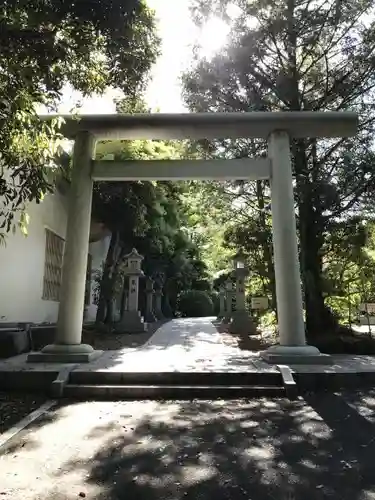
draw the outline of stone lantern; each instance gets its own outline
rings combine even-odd
[[[128,277],[129,285],[127,305],[127,309],[124,313],[121,321],[117,326],[116,330],[118,330],[122,333],[137,333],[147,331],[147,326],[144,321],[144,319],[141,315],[138,302],[139,296],[139,279],[144,276],[141,266],[144,257],[138,253],[136,249],[133,249],[129,254],[125,256],[125,267],[124,272]]]
[[[234,275],[236,282],[235,293],[236,305],[236,309],[232,314],[229,330],[231,333],[243,335],[255,335],[257,332],[253,321],[246,309],[245,282],[246,277],[249,275],[248,269],[246,268],[244,255],[242,253],[238,253],[233,259],[234,269]]]

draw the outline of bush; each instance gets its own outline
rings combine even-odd
[[[311,344],[317,347],[322,352],[328,354],[340,354],[363,355],[375,355],[375,339],[364,335],[338,335],[336,336],[327,336],[327,338],[316,339],[311,341]]]
[[[190,291],[182,292],[179,297],[178,304],[178,309],[182,317],[195,317],[214,316],[214,309],[213,302],[208,293],[203,291],[197,290],[192,290]]]

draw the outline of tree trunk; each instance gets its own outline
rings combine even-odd
[[[120,321],[122,320],[124,315],[126,303],[126,297],[129,285],[128,280],[128,279],[125,275],[124,277],[122,289],[121,299],[120,310]]]
[[[119,267],[122,261],[123,257],[125,253],[125,247],[120,242],[120,238],[118,237],[115,249],[113,256],[111,270],[106,291],[107,294],[106,299],[106,305],[107,307],[105,321],[106,324],[112,324],[114,321],[114,312],[116,284],[119,276]]]
[[[104,322],[106,324],[112,324],[114,321],[114,303],[113,296],[112,293],[108,299],[107,297],[106,304],[106,314]]]
[[[108,315],[107,311],[108,305],[108,296],[110,295],[111,281],[111,277],[117,245],[118,245],[118,232],[113,232],[111,238],[109,247],[104,268],[100,287],[100,291],[98,307],[96,317],[96,322],[99,323],[105,322]]]
[[[259,219],[261,227],[263,230],[263,236],[260,241],[261,243],[263,254],[267,275],[269,282],[269,287],[271,294],[271,307],[277,314],[276,301],[276,290],[275,275],[273,257],[271,246],[268,238],[269,230],[267,226],[265,208],[264,192],[265,184],[261,181],[257,181],[256,189],[257,195],[257,202],[259,210]]]
[[[99,302],[98,304],[96,316],[96,323],[100,323],[104,322],[104,320],[106,313],[106,302],[104,298],[104,295],[101,290],[100,295]]]
[[[332,314],[325,305],[323,293],[323,275],[322,249],[324,242],[324,224],[320,199],[315,194],[315,188],[318,181],[316,174],[317,170],[315,150],[317,145],[314,141],[310,144],[305,141],[298,141],[293,144],[293,150],[295,163],[299,217],[300,257],[301,269],[306,315],[306,329],[309,337],[328,332],[335,328],[336,324]],[[309,165],[307,150],[308,144],[312,146],[311,164]]]
[[[173,309],[171,303],[171,302],[173,296],[175,298],[174,303],[176,306],[177,298],[177,294],[175,284],[173,283],[173,279],[167,278],[167,279],[164,286],[164,294],[163,298],[162,307],[163,313],[166,318],[172,318],[174,315]]]

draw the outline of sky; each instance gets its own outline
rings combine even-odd
[[[160,109],[161,112],[172,113],[187,112],[181,97],[181,89],[179,83],[179,78],[182,71],[188,67],[192,52],[192,47],[198,38],[201,45],[203,55],[210,57],[224,42],[229,29],[220,20],[212,19],[201,33],[190,19],[189,10],[189,0],[148,0],[148,5],[155,10],[159,34],[162,40],[161,49],[162,53],[152,71],[150,84],[145,95],[147,103],[152,110]],[[62,101],[58,109],[59,113],[69,113],[80,100],[83,106],[79,109],[81,114],[90,114],[115,113],[113,99],[121,94],[111,89],[103,96],[96,95],[82,100],[80,94],[69,87],[66,87]]]

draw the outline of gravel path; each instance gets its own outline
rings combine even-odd
[[[374,454],[375,450],[375,391],[339,394],[320,394],[291,402],[283,399],[265,399],[249,401],[131,402],[87,402],[62,406],[49,413],[42,425],[34,425],[29,432],[24,431],[5,448],[0,456],[0,493],[5,500],[70,500],[81,498],[96,500],[313,500],[373,500],[375,496]]]

